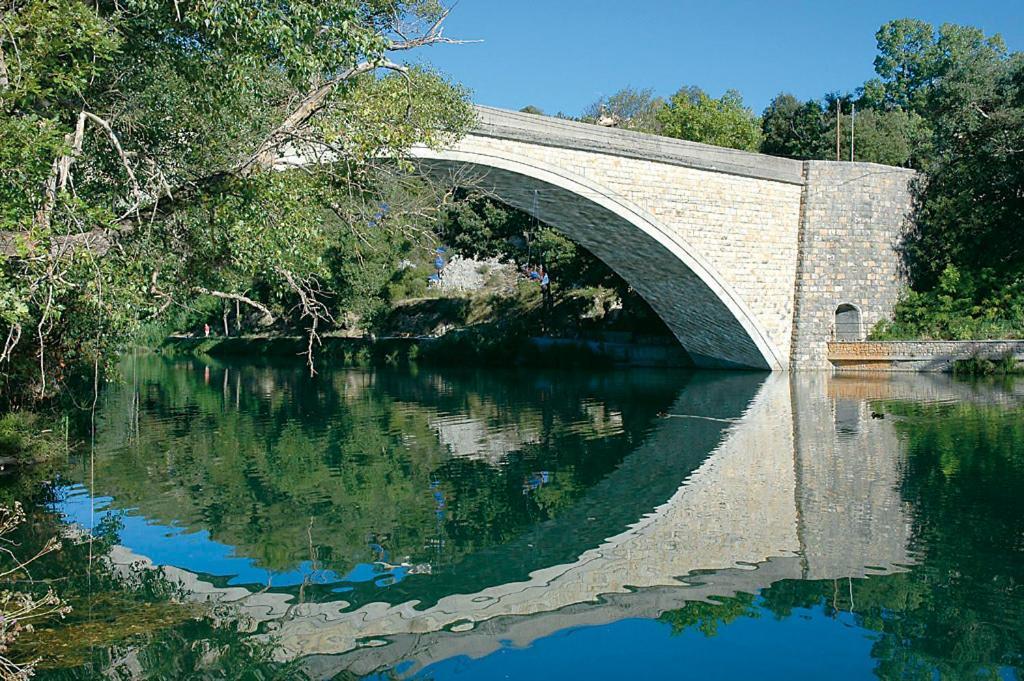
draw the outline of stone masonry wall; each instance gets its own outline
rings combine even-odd
[[[800,241],[800,262],[796,278],[795,317],[791,364],[794,369],[828,369],[828,342],[834,339],[835,309],[844,303],[856,306],[861,312],[862,339],[876,323],[890,315],[906,281],[897,246],[906,230],[912,205],[909,184],[915,175],[912,171],[873,164],[811,161],[805,164],[806,183]]]
[[[828,343],[828,359],[837,370],[870,371],[874,370],[893,371],[944,372],[953,370],[955,361],[976,358],[997,361],[1008,356],[1024,362],[1024,341],[905,341]]]

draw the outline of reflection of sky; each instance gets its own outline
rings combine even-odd
[[[459,657],[441,661],[422,670],[415,678],[446,679],[621,679],[628,678],[716,680],[873,679],[876,662],[870,653],[874,640],[868,632],[856,626],[850,614],[831,619],[820,611],[794,610],[792,616],[781,620],[765,610],[758,610],[758,618],[743,618],[727,625],[719,624],[717,635],[710,638],[693,628],[672,636],[670,626],[656,620],[628,619],[601,626],[564,630],[537,641],[525,649],[506,647],[481,659]]]
[[[87,529],[98,525],[105,515],[119,515],[124,526],[119,533],[119,544],[159,565],[169,565],[200,574],[228,578],[231,585],[270,584],[275,587],[295,586],[307,579],[312,583],[324,584],[366,582],[374,582],[376,586],[383,587],[399,582],[406,576],[407,568],[396,568],[390,571],[382,571],[381,566],[367,563],[356,565],[349,574],[341,577],[330,570],[314,570],[310,561],[304,561],[292,571],[277,572],[261,567],[252,559],[234,554],[234,548],[213,540],[206,530],[187,532],[184,528],[156,524],[137,514],[134,509],[123,510],[110,508],[113,499],[109,497],[94,498],[95,518],[91,519],[89,491],[83,486],[76,485],[66,488],[54,508],[69,521]],[[335,591],[349,590],[343,586]]]

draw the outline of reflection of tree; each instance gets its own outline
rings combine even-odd
[[[181,604],[177,587],[166,580],[161,572],[138,568],[122,571],[112,569],[106,557],[118,539],[119,519],[110,515],[94,529],[91,542],[88,534],[65,530],[58,514],[37,508],[28,517],[28,521],[16,529],[10,539],[19,548],[41,554],[40,558],[8,585],[11,590],[29,598],[38,599],[52,589],[56,591],[68,606],[62,617],[39,621],[16,642],[15,652],[19,659],[39,659],[36,678],[47,678],[50,670],[77,667],[89,659],[95,649],[142,638],[196,616],[198,609]],[[49,546],[54,535],[63,535],[60,551],[46,552],[43,547]],[[47,490],[42,501],[49,501],[51,492]]]
[[[536,375],[498,379],[479,375],[327,372],[311,383],[300,368],[208,365],[149,357],[124,371],[128,386],[111,392],[104,407],[96,467],[96,493],[112,496],[119,508],[138,508],[149,520],[209,531],[212,537],[271,570],[289,570],[310,559],[310,542],[321,566],[342,573],[371,558],[369,536],[382,537],[393,561],[408,556],[412,561],[451,565],[467,552],[507,540],[530,525],[552,517],[618,465],[678,389],[678,382],[639,397],[628,384],[608,390],[592,378],[539,383]],[[516,444],[501,463],[455,456],[439,442],[435,423],[453,415],[478,421],[497,433],[512,431],[536,434]],[[557,471],[545,485],[527,494],[523,484],[541,471]],[[132,418],[136,385],[140,397],[137,420]]]
[[[41,508],[59,489],[46,490],[36,509],[12,537],[22,549],[36,551],[58,533],[64,534],[61,551],[47,554],[31,564],[31,579],[20,580],[16,586],[21,592],[38,594],[54,586],[72,609],[60,620],[42,622],[18,641],[15,652],[19,657],[40,659],[33,679],[56,680],[111,678],[184,679],[202,678],[299,680],[308,678],[295,663],[283,664],[271,660],[274,641],[253,639],[231,618],[215,621],[204,607],[185,603],[179,585],[166,579],[163,572],[139,565],[115,569],[108,559],[111,550],[119,541],[120,519],[110,514],[94,530],[91,543],[87,534],[66,530],[59,515]]]
[[[872,623],[884,633],[875,648],[884,678],[898,678],[921,667],[938,670],[942,678],[963,678],[984,671],[994,675],[997,665],[1024,666],[1024,525],[1024,516],[1020,512],[1020,496],[1024,488],[1024,411],[964,403],[888,405],[886,410],[901,417],[896,426],[907,444],[908,464],[903,495],[915,508],[915,543],[924,554],[921,567],[897,578],[907,586],[876,596],[877,604],[866,601],[866,612],[872,613]]]
[[[739,593],[732,597],[716,597],[710,602],[695,601],[688,603],[682,608],[664,613],[659,617],[660,621],[667,623],[671,626],[673,635],[678,635],[693,627],[709,638],[717,635],[719,625],[725,625],[743,617],[757,617],[757,611],[754,607],[754,595],[745,593]]]

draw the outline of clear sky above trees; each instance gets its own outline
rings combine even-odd
[[[788,91],[803,99],[821,96],[824,92],[852,90],[874,75],[875,33],[882,24],[894,18],[914,17],[936,24],[949,22],[980,27],[986,34],[1001,33],[1010,50],[1024,50],[1024,4],[1018,0],[992,0],[978,3],[959,0],[866,0],[856,3],[731,0],[698,3],[691,0],[643,0],[625,4],[617,0],[517,0],[513,2],[462,0],[449,20],[448,35],[485,40],[482,44],[432,51],[427,57],[441,69],[474,90],[475,102],[517,109],[532,103],[549,113],[579,114],[590,103],[627,85],[652,88],[667,98],[683,84],[698,85],[715,98],[731,87],[741,92],[747,105],[759,113],[779,91]]]

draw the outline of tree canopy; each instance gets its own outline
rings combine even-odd
[[[714,99],[698,87],[684,87],[671,97],[666,107],[659,110],[657,114],[664,135],[692,141],[750,151],[758,151],[762,136],[759,118],[743,103],[742,97],[736,90],[729,90],[722,97]]]
[[[588,122],[596,122],[603,116],[610,117],[619,128],[654,134],[662,134],[662,127],[658,114],[666,105],[662,98],[655,96],[652,89],[638,89],[626,87],[611,95],[599,99],[584,110],[582,120]]]
[[[249,0],[134,0],[88,3],[81,0],[12,0],[0,16],[0,226],[0,360],[9,370],[3,391],[10,397],[18,386],[32,385],[35,395],[44,395],[63,380],[63,368],[99,360],[142,321],[188,304],[198,293],[214,291],[237,300],[255,286],[268,287],[277,314],[295,308],[313,333],[327,311],[323,286],[329,248],[353,249],[336,239],[344,231],[358,242],[360,231],[408,228],[396,206],[382,211],[381,175],[399,175],[403,168],[377,161],[416,143],[437,144],[465,129],[473,117],[464,91],[436,74],[396,63],[394,55],[432,44],[454,42],[442,34],[448,11],[434,0],[376,0],[288,1],[269,6]],[[301,171],[281,172],[282,160],[299,153],[318,162]],[[334,215],[336,228],[322,229],[324,214]]]

